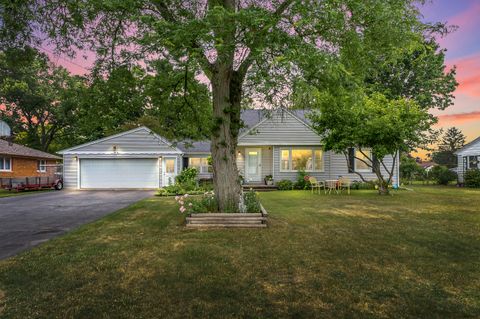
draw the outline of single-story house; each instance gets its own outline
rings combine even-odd
[[[210,141],[172,143],[143,126],[128,131],[61,151],[64,161],[64,184],[65,188],[84,189],[158,188],[173,183],[177,174],[187,167],[197,167],[200,178],[212,178],[212,172],[208,162],[210,151]],[[299,170],[303,170],[320,180],[335,179],[341,176],[347,176],[354,180],[359,180],[358,175],[348,167],[345,155],[323,150],[321,139],[311,127],[305,110],[279,110],[268,112],[261,110],[244,110],[241,115],[245,126],[240,132],[236,154],[239,173],[244,179],[245,183],[262,183],[266,175],[271,175],[276,182],[285,179],[295,181]],[[374,180],[377,176],[362,161],[352,160],[354,169],[362,173],[368,180]],[[397,164],[392,184],[398,184],[399,172]],[[390,157],[386,163],[391,165],[394,157]]]
[[[456,170],[458,175],[458,179],[459,183],[463,183],[465,179],[463,179],[465,171],[472,169],[480,169],[480,136],[471,142],[465,145],[460,149],[455,152],[458,159],[458,165]]]
[[[63,158],[54,155],[1,139],[0,140],[0,178],[38,177],[53,176],[56,171],[56,163]]]

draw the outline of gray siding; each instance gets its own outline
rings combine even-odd
[[[237,167],[239,171],[239,174],[245,177],[245,148],[261,148],[261,171],[262,181],[265,176],[269,175],[273,175],[273,146],[247,146],[245,147],[241,146],[237,148],[237,158],[236,156]]]
[[[65,188],[74,189],[78,188],[77,182],[78,166],[78,159],[73,155],[64,155],[63,158],[63,176],[64,186]]]
[[[357,180],[361,180],[357,174],[348,172],[348,165],[344,155],[328,151],[330,152],[324,152],[324,172],[308,172],[308,175],[313,176],[320,180],[331,179],[337,179],[341,176],[348,177],[353,181]],[[291,146],[275,146],[273,151],[274,161],[274,178],[276,182],[285,179],[295,181],[297,177],[297,171],[287,172],[280,172],[280,149],[287,147],[299,147],[295,145]],[[373,180],[377,179],[376,175],[373,173],[362,173],[363,177],[368,180]],[[398,184],[398,159],[397,159],[395,171],[394,173],[393,184]],[[393,162],[393,157],[390,156],[385,159],[386,166],[390,169]],[[382,169],[382,173],[386,174],[386,170]],[[313,144],[311,147],[315,147]]]
[[[268,118],[262,122],[249,133],[239,138],[239,145],[243,146],[250,145],[320,145],[320,138],[306,123],[287,112],[274,112],[271,118]]]
[[[75,153],[76,152],[113,152],[113,146],[116,146],[117,153],[124,153],[135,152],[142,153],[165,152],[175,152],[176,150],[167,143],[161,140],[145,128],[144,128],[131,132],[115,137],[100,141],[96,143],[77,148],[69,152]]]

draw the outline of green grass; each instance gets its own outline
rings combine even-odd
[[[49,189],[45,189],[38,191],[22,191],[18,192],[14,190],[10,191],[4,189],[0,189],[0,198],[5,197],[18,196],[23,195],[32,194],[40,192],[52,191]]]
[[[182,226],[183,220],[172,198],[150,198],[13,258],[0,262],[0,317],[11,318],[187,318],[191,317],[228,318],[246,317],[253,318],[437,318],[480,317],[480,191],[442,187],[416,187],[413,192],[400,191],[389,197],[380,197],[372,191],[354,191],[352,195],[314,195],[301,191],[261,193],[262,202],[270,213],[269,229],[239,230],[189,230]]]

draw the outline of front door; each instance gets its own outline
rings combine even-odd
[[[245,150],[246,154],[246,181],[249,182],[260,182],[261,180],[261,149],[259,148],[248,148]]]
[[[175,182],[176,173],[177,169],[177,159],[174,157],[165,157],[164,156],[162,165],[163,179],[163,186],[173,185]]]

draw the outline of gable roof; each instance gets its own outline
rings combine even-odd
[[[142,127],[135,128],[124,132],[109,136],[93,141],[79,145],[66,149],[62,150],[57,153],[61,154],[70,153],[73,151],[90,146],[95,146],[93,145],[104,143],[102,142],[107,142],[113,139],[119,138],[126,135],[133,134],[138,132],[145,131],[150,134],[156,139],[171,148],[174,152],[179,153],[183,153],[180,149],[172,145],[172,143],[154,132],[145,126],[140,126]]]
[[[7,141],[0,139],[0,155],[7,155],[12,156],[25,157],[43,159],[49,159],[60,160],[61,158],[57,156],[41,151],[34,149],[18,144],[14,143],[10,143]]]
[[[480,136],[478,137],[472,141],[466,144],[461,148],[456,151],[455,154],[460,154],[467,150],[471,147],[475,145],[480,142]]]
[[[243,122],[244,126],[239,133],[239,138],[248,134],[248,132],[255,128],[263,122],[271,118],[278,112],[284,112],[289,114],[310,128],[311,123],[307,116],[309,111],[305,110],[295,110],[277,109],[273,110],[263,109],[247,109],[241,111],[241,119]],[[179,143],[177,145],[183,152],[192,154],[197,153],[210,153],[210,141],[186,141]]]

